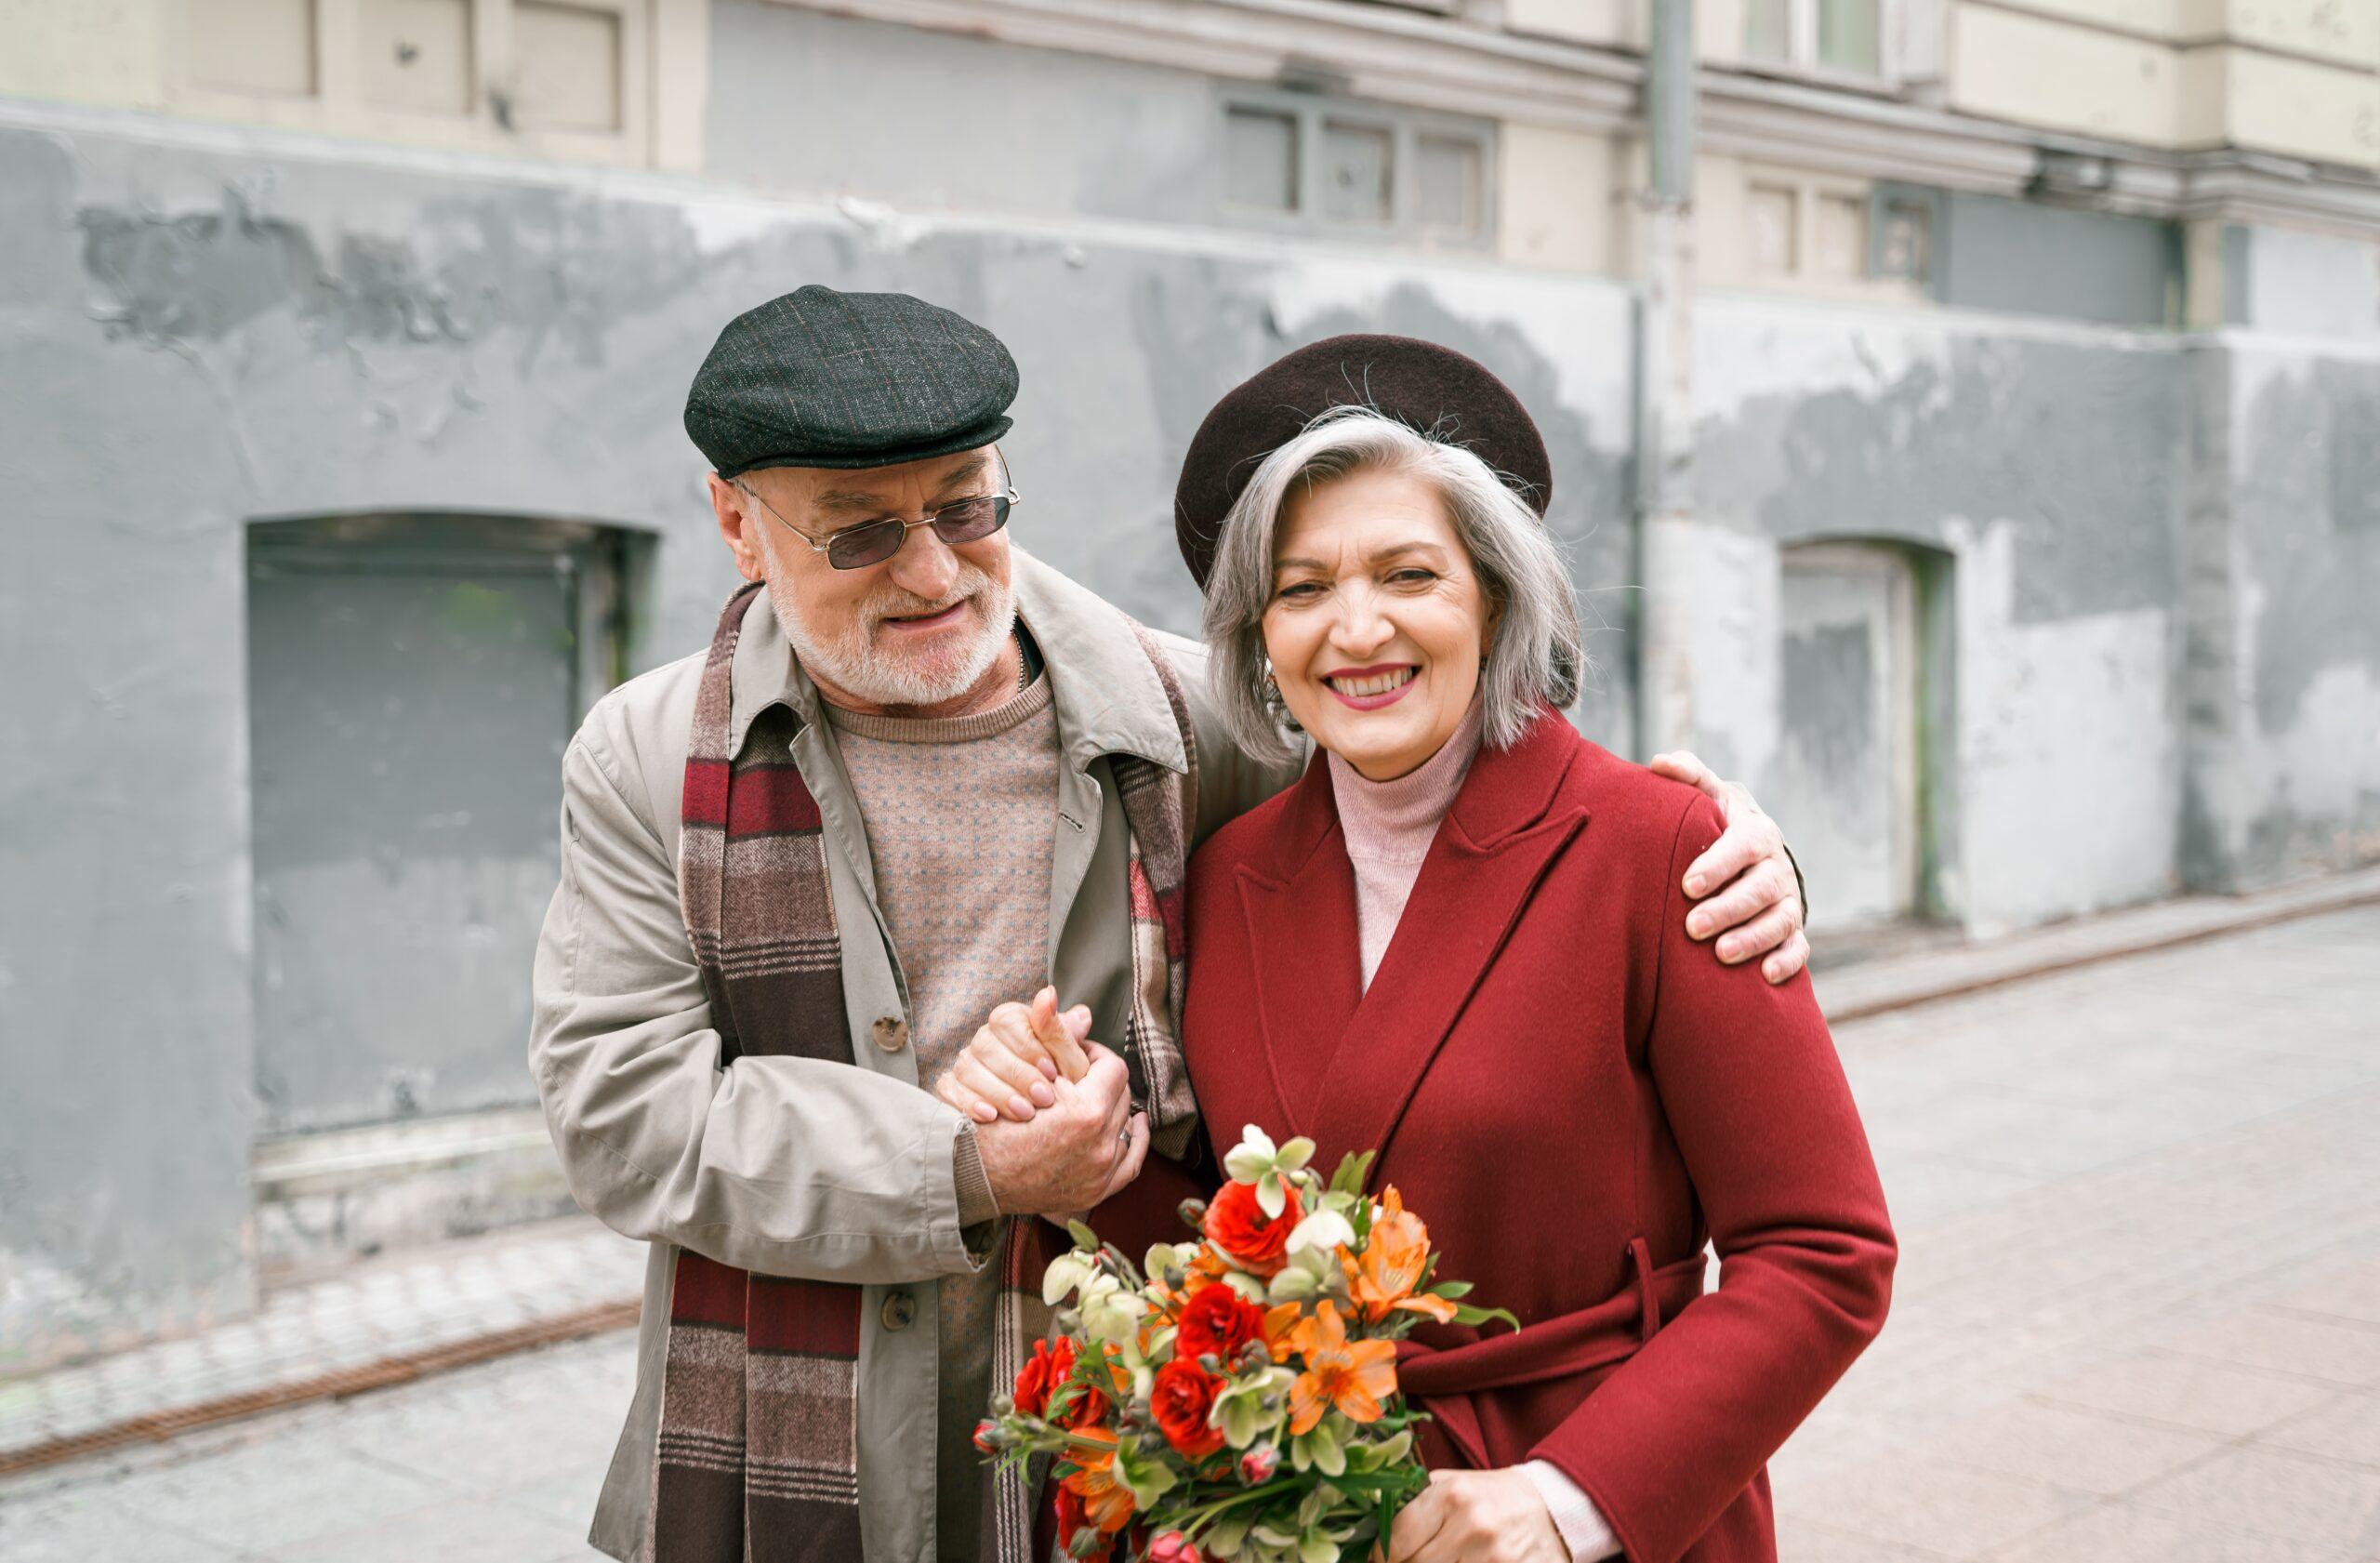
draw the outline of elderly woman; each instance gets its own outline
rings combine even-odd
[[[1540,521],[1548,465],[1534,425],[1502,384],[1467,357],[1400,338],[1341,338],[1294,352],[1226,397],[1193,443],[1178,512],[1184,553],[1207,594],[1206,630],[1239,740],[1261,752],[1294,722],[1320,749],[1299,785],[1216,832],[1191,864],[1184,1050],[1205,1122],[1226,1144],[1245,1123],[1316,1141],[1318,1164],[1377,1147],[1375,1174],[1428,1218],[1447,1270],[1523,1321],[1519,1331],[1426,1326],[1408,1344],[1399,1379],[1435,1417],[1422,1443],[1433,1483],[1395,1521],[1388,1559],[1774,1559],[1765,1462],[1882,1326],[1896,1249],[1864,1134],[1806,977],[1773,987],[1755,971],[1714,962],[1685,934],[1682,879],[1722,828],[1713,805],[1583,739],[1559,711],[1574,699],[1583,654],[1568,576]],[[1705,1245],[1719,1256],[1718,1286],[1705,1291]]]

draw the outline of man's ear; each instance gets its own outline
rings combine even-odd
[[[749,528],[757,524],[749,513],[747,497],[734,484],[714,471],[707,476],[707,490],[721,533],[734,558],[739,574],[749,582],[765,578],[758,537],[751,536]]]

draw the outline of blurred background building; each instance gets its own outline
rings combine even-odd
[[[1176,458],[1217,395],[1288,347],[1346,329],[1415,333],[1470,351],[1509,379],[1544,426],[1598,670],[1576,719],[1623,753],[1687,741],[1787,822],[1824,929],[1927,924],[1980,936],[2188,890],[2232,891],[2380,855],[2380,12],[2369,0],[1700,0],[1664,75],[1644,0],[29,0],[0,12],[0,470],[12,565],[0,575],[0,1373],[242,1312],[264,1288],[364,1252],[563,1210],[523,1062],[529,948],[553,880],[558,755],[586,705],[623,676],[702,645],[732,578],[678,415],[690,374],[729,316],[801,283],[917,291],[994,327],[1020,359],[1017,539],[1148,620],[1196,629],[1169,522]]]

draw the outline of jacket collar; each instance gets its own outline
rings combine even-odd
[[[1254,963],[1259,1023],[1280,1105],[1290,1125],[1318,1140],[1324,1162],[1352,1150],[1377,1149],[1384,1162],[1406,1106],[1552,863],[1586,821],[1585,809],[1560,802],[1560,787],[1582,742],[1561,714],[1547,708],[1510,749],[1482,748],[1432,844],[1372,984],[1361,992],[1355,891],[1326,762],[1317,755],[1277,823],[1272,862],[1242,866],[1239,886]]]
[[[1130,753],[1179,774],[1188,770],[1188,756],[1163,685],[1132,631],[1131,622],[1119,610],[1020,549],[1012,549],[1012,581],[1019,615],[1038,644],[1049,670],[1061,745],[1078,770],[1105,754]],[[786,705],[808,726],[820,723],[822,696],[799,664],[765,589],[747,606],[734,657],[729,739],[732,752],[740,752],[752,721],[772,706]]]
[[[1502,750],[1483,743],[1442,825],[1474,853],[1494,852],[1508,837],[1530,828],[1545,815],[1576,752],[1576,735],[1561,713],[1544,706],[1515,745]],[[1318,750],[1287,803],[1276,831],[1274,855],[1267,876],[1284,882],[1297,878],[1314,854],[1339,828],[1337,805],[1326,759]]]

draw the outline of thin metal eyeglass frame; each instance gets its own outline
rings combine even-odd
[[[907,534],[918,527],[937,525],[945,511],[985,499],[1003,502],[1006,508],[1000,512],[994,527],[981,536],[990,536],[1007,526],[1008,513],[1023,497],[1012,483],[995,494],[972,496],[944,504],[915,522],[897,516],[884,516],[841,528],[821,540],[794,525],[739,476],[732,481],[738,490],[760,504],[772,518],[819,553],[827,556],[830,566],[839,570],[869,568],[895,558],[906,545]],[[837,562],[830,551],[835,542],[863,531],[893,523],[903,527],[900,541],[881,557],[849,565]],[[947,546],[959,546],[945,536],[940,538]],[[980,541],[980,536],[961,541]]]

